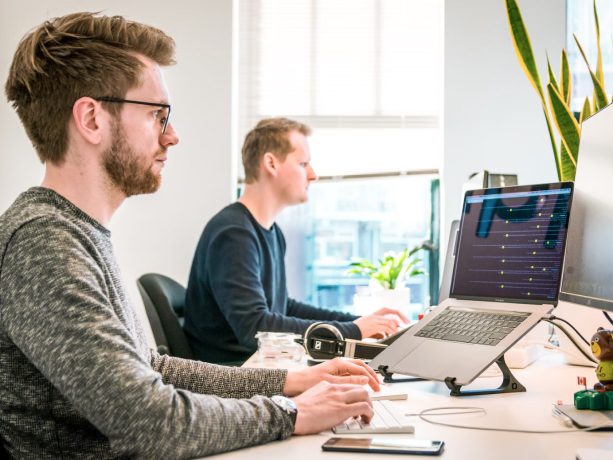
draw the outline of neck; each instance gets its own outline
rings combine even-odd
[[[277,217],[286,206],[270,188],[259,182],[255,182],[250,184],[246,184],[244,192],[238,201],[244,205],[250,212],[259,224],[266,229],[270,229],[274,223]]]
[[[125,198],[124,194],[111,187],[104,173],[97,169],[82,167],[66,162],[59,166],[46,162],[45,173],[41,186],[51,189],[62,196],[105,227],[109,224],[114,213],[121,204]]]

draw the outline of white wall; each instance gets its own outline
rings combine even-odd
[[[144,272],[158,271],[186,283],[193,250],[204,223],[233,198],[234,166],[231,160],[231,134],[232,0],[180,0],[171,4],[166,0],[53,0],[3,0],[0,6],[0,82],[4,85],[12,56],[19,40],[27,31],[47,18],[84,9],[122,15],[160,27],[176,39],[179,65],[166,70],[173,105],[172,121],[181,138],[180,144],[171,150],[161,190],[156,195],[130,198],[119,210],[112,223],[113,237],[118,258],[135,303],[141,304],[133,281]],[[518,173],[521,183],[555,180],[555,168],[538,99],[518,66],[507,26],[503,0],[445,0],[445,80],[443,182],[444,233],[449,221],[460,214],[461,185],[470,173],[484,168],[494,172]],[[22,190],[41,181],[42,169],[13,109],[7,103],[0,103],[0,138],[4,142],[0,159],[0,210],[4,210]],[[557,57],[565,41],[565,0],[522,0],[521,6],[539,63],[544,64],[545,49],[549,50],[557,69]]]
[[[462,185],[471,173],[483,169],[493,172],[518,174],[520,184],[540,183],[557,180],[554,160],[539,99],[521,69],[514,50],[507,20],[504,0],[445,0],[445,53],[444,146],[442,180],[443,231],[441,241],[446,242],[449,223],[460,215]],[[549,52],[553,69],[559,69],[559,56],[565,44],[565,0],[518,0],[530,37],[542,80],[547,81],[545,50]]]
[[[232,2],[228,0],[183,0],[170,3],[166,0],[99,0],[93,1],[71,0],[2,0],[0,7],[0,80],[3,89],[16,44],[26,32],[46,19],[70,12],[85,10],[116,14],[159,27],[174,38],[177,44],[177,65],[168,69],[166,75],[173,107],[172,122],[180,137],[180,144],[170,150],[161,190],[153,195],[129,198],[115,215],[111,226],[117,257],[135,304],[140,307],[139,314],[144,315],[134,281],[143,273],[153,271],[164,273],[186,284],[194,248],[204,224],[210,217],[233,199],[233,167],[230,150],[231,134],[231,92]],[[30,186],[39,184],[43,171],[14,111],[6,102],[3,91],[0,106],[0,138],[4,147],[0,159],[0,211],[6,209],[19,193]]]

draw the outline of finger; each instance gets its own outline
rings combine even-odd
[[[411,321],[400,311],[399,310],[387,307],[384,307],[374,313],[380,316],[388,314],[394,315],[398,317],[401,321],[401,322],[408,323]]]
[[[364,402],[356,402],[351,404],[348,404],[346,408],[348,412],[347,418],[352,417],[360,417],[366,423],[370,423],[374,415],[373,409],[371,404]]]
[[[339,400],[347,404],[352,404],[358,402],[365,402],[370,405],[372,404],[370,400],[368,392],[361,386],[349,385],[350,388],[341,390],[337,389],[338,400]]]
[[[373,390],[378,391],[379,386],[379,382],[377,376],[372,368],[362,361],[358,360],[351,360],[347,359],[345,360],[341,360],[338,364],[338,369],[340,374],[348,374],[367,377],[367,380],[361,384],[368,384]]]

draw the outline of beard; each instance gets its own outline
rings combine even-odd
[[[118,121],[113,121],[112,128],[112,135],[113,141],[111,146],[103,155],[103,166],[112,184],[124,193],[128,197],[135,195],[153,193],[159,189],[161,182],[161,174],[155,173],[152,169],[154,160],[138,155],[128,143],[126,137],[125,132],[121,127]]]

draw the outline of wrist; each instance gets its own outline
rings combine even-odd
[[[303,375],[302,371],[291,370],[287,372],[285,383],[283,387],[283,394],[287,396],[295,396],[300,394],[308,388],[305,385],[306,376]]]
[[[295,429],[298,409],[296,403],[290,399],[283,396],[277,395],[270,397],[274,404],[278,406],[282,411],[282,412],[288,416],[292,425]]]

